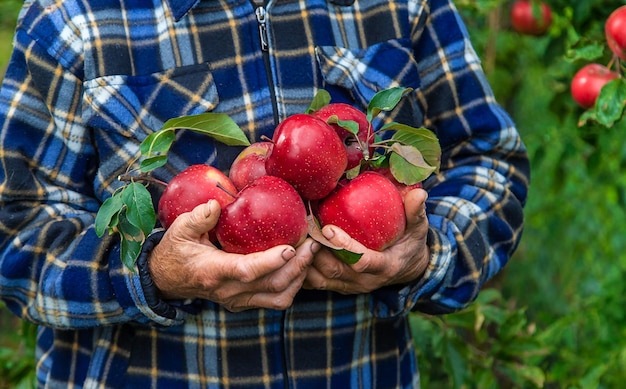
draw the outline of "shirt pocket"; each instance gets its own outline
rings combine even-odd
[[[216,85],[207,63],[170,69],[156,73],[141,76],[119,75],[108,75],[85,81],[82,118],[87,127],[114,132],[127,138],[133,138],[140,141],[151,133],[160,129],[165,121],[172,118],[203,113],[214,110],[219,101]]]
[[[399,121],[412,125],[422,125],[423,119],[423,110],[417,98],[421,84],[417,62],[414,57],[410,39],[400,38],[378,43],[372,46],[360,49],[351,49],[335,46],[317,46],[316,51],[317,58],[321,73],[325,83],[347,89],[358,104],[366,108],[370,101],[378,91],[397,86],[411,88],[415,91],[405,97],[391,119]]]

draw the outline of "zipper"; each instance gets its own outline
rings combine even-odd
[[[267,13],[265,8],[262,4],[257,6],[255,10],[255,14],[257,19],[261,46],[262,51],[266,52],[268,51],[267,30],[267,19],[266,21]]]
[[[267,26],[268,20],[268,14],[264,0],[251,0],[255,10],[255,14],[258,26],[259,38],[259,42],[263,57],[264,65],[266,73],[272,106],[274,123],[277,126],[279,122],[278,109],[274,88],[275,86],[270,62],[269,49],[268,30]]]

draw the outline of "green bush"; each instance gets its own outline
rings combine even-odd
[[[602,103],[586,113],[570,97],[569,82],[579,67],[592,62],[617,67],[604,41],[604,22],[612,10],[625,4],[621,1],[548,1],[554,11],[554,22],[548,34],[542,37],[523,36],[509,29],[508,13],[511,1],[457,1],[468,23],[468,28],[498,99],[513,116],[529,150],[532,167],[531,187],[526,212],[526,227],[519,249],[499,281],[500,298],[493,298],[492,291],[480,298],[468,311],[438,318],[415,315],[414,326],[422,364],[422,376],[427,388],[467,387],[478,388],[500,387],[593,388],[621,388],[626,364],[626,320],[625,316],[626,232],[625,214],[626,190],[626,121],[623,117],[625,80],[616,81],[613,91],[606,88],[601,94]],[[608,121],[603,116],[607,107],[613,109]],[[497,314],[481,318],[480,314],[487,311]]]

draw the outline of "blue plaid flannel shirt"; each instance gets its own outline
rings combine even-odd
[[[164,387],[259,388],[416,388],[420,382],[408,320],[411,310],[437,314],[461,310],[473,301],[484,283],[503,268],[520,240],[530,170],[525,148],[510,118],[496,102],[452,0],[271,0],[262,6],[267,10],[267,51],[262,51],[254,2],[246,0],[27,0],[19,18],[12,57],[0,92],[0,297],[15,314],[39,324],[37,377],[41,386],[126,388]],[[139,274],[120,264],[118,243],[113,237],[98,238],[94,232],[94,217],[101,203],[121,184],[117,178],[137,154],[140,142],[169,118],[211,111],[228,113],[253,140],[271,135],[276,123],[289,115],[304,111],[318,89],[327,89],[335,102],[345,101],[363,108],[376,91],[393,86],[414,88],[395,112],[380,116],[379,121],[394,120],[435,130],[443,148],[442,169],[426,181],[431,262],[423,278],[410,285],[385,288],[367,295],[345,296],[326,292],[302,291],[287,311],[260,310],[232,313],[209,301],[195,301],[190,305],[154,304],[154,291],[143,287]],[[197,134],[183,132],[173,146],[167,167],[156,171],[157,178],[166,181],[189,164],[208,163],[226,169],[240,149],[225,147]]]

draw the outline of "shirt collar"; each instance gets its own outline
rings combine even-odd
[[[165,0],[171,10],[176,21],[178,21],[190,11],[196,4],[200,2],[200,0]]]

